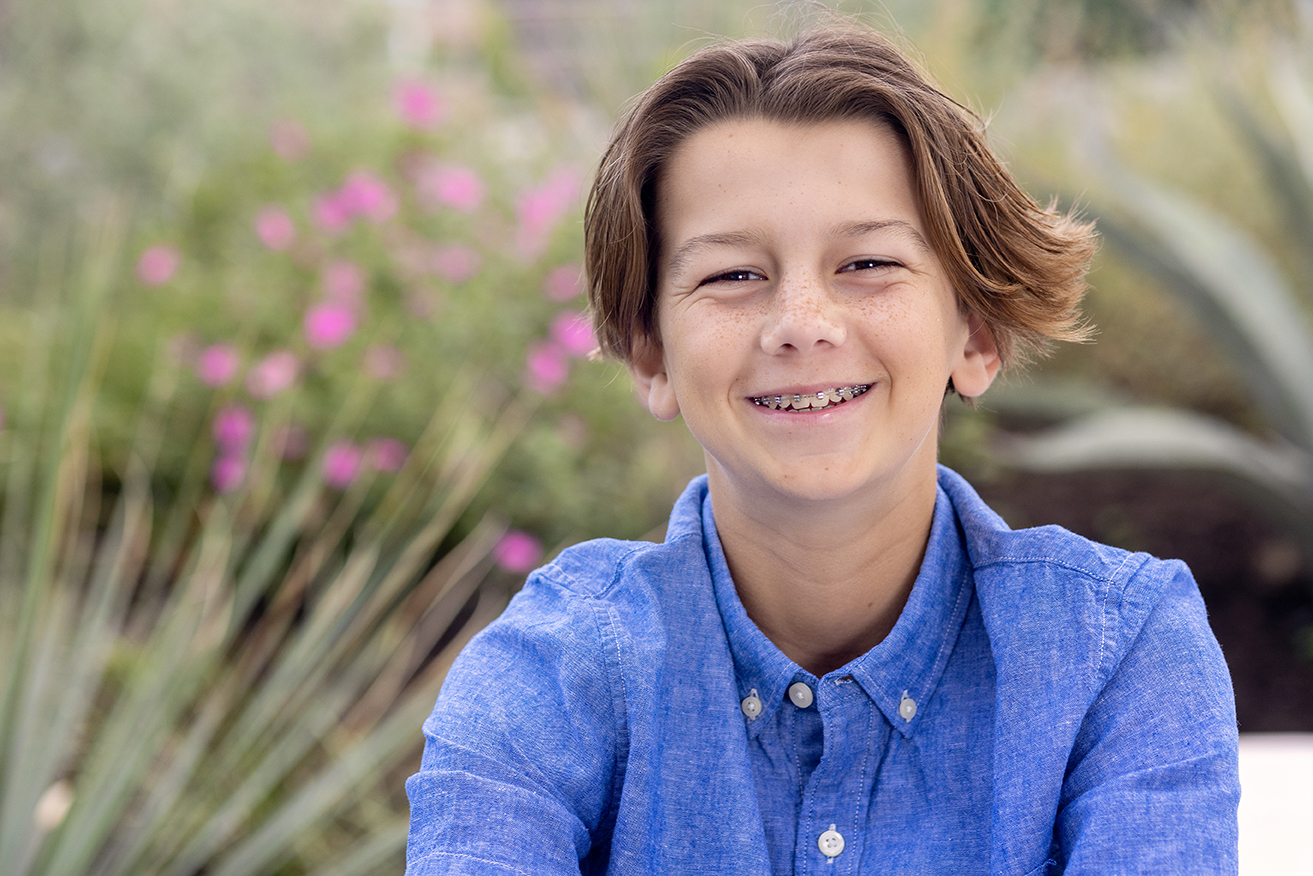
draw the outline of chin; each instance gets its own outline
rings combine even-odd
[[[817,463],[810,467],[804,466],[795,471],[767,481],[764,486],[782,497],[806,503],[841,503],[872,488],[872,478],[859,476],[838,466],[825,467],[824,463]]]

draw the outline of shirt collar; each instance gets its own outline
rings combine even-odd
[[[926,553],[907,602],[891,633],[874,648],[820,680],[788,658],[764,634],[747,615],[735,589],[717,532],[709,492],[702,495],[703,545],[717,601],[733,657],[741,700],[755,691],[763,708],[758,718],[747,723],[750,737],[766,724],[783,701],[789,684],[802,680],[815,689],[818,684],[856,681],[889,721],[907,737],[915,732],[956,642],[973,591],[971,570],[957,516],[949,495],[939,485]],[[910,719],[899,713],[905,696],[918,706]]]

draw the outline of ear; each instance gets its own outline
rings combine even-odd
[[[639,400],[648,411],[660,421],[672,421],[679,413],[679,408],[667,370],[661,345],[649,338],[642,338],[634,343],[628,367],[634,381]]]
[[[980,396],[988,389],[1000,369],[1001,361],[996,343],[991,330],[980,315],[970,310],[967,315],[967,326],[969,333],[964,345],[962,355],[951,374],[952,385],[961,396],[969,398]]]

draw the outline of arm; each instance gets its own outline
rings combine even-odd
[[[594,836],[614,817],[612,793],[623,704],[617,697],[618,664],[604,643],[615,641],[604,605],[565,592],[537,572],[500,618],[472,640],[453,665],[431,716],[424,724],[425,746],[420,771],[406,782],[412,808],[406,876],[437,874],[579,874],[581,861],[592,849]]]
[[[1150,563],[1151,573],[1170,577],[1083,721],[1069,760],[1054,832],[1065,874],[1235,874],[1237,870],[1238,738],[1230,677],[1220,650],[1208,626],[1204,605],[1191,575],[1182,563]],[[1121,595],[1123,610],[1135,614],[1137,574]]]

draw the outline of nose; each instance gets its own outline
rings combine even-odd
[[[773,355],[792,350],[808,352],[822,345],[839,346],[847,338],[840,306],[833,290],[823,277],[810,273],[795,273],[782,276],[771,300],[771,311],[761,337],[762,350]]]

